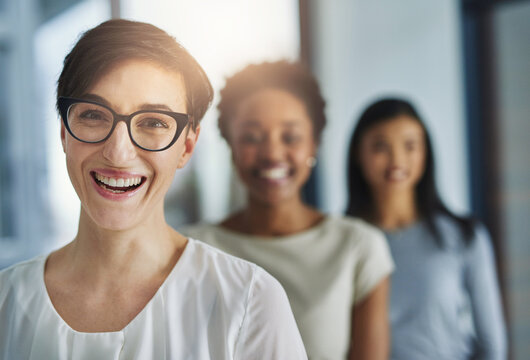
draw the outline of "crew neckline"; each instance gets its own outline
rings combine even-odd
[[[244,233],[229,229],[224,227],[219,224],[206,224],[215,231],[225,236],[228,236],[233,238],[256,241],[271,242],[277,243],[289,241],[310,236],[328,226],[336,217],[331,215],[324,215],[321,221],[320,221],[315,225],[305,230],[295,233],[287,235],[270,236],[264,235],[257,235]]]
[[[423,225],[423,220],[419,219],[418,219],[413,222],[403,227],[398,228],[394,229],[381,229],[384,233],[386,235],[394,238],[403,236],[403,234],[413,231],[417,229]]]

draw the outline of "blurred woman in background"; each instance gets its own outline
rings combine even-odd
[[[483,226],[470,219],[457,216],[447,209],[436,192],[434,173],[435,166],[431,142],[424,124],[413,106],[405,100],[389,98],[375,102],[363,112],[354,131],[349,150],[348,184],[350,193],[347,214],[360,217],[384,230],[396,265],[392,278],[390,313],[392,339],[391,358],[407,360],[424,359],[506,359],[506,338],[493,255],[488,234]]]
[[[317,83],[312,74],[299,64],[282,61],[249,66],[228,79],[221,93],[219,127],[232,152],[233,163],[247,191],[247,205],[219,224],[201,224],[182,230],[187,234],[239,257],[255,262],[276,277],[285,288],[310,359],[345,359],[350,353],[351,359],[387,359],[389,340],[387,310],[388,277],[393,265],[383,235],[373,227],[358,219],[326,215],[304,203],[301,192],[313,169],[321,133],[325,125],[324,102]]]

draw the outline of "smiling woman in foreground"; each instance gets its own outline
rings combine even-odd
[[[176,171],[184,166],[192,154],[200,129],[199,123],[213,98],[211,86],[202,68],[172,37],[152,25],[122,20],[113,20],[102,24],[84,34],[67,57],[58,82],[57,103],[62,120],[61,137],[69,175],[81,203],[78,232],[74,240],[59,250],[0,271],[0,359],[305,359],[306,355],[284,291],[277,281],[259,267],[182,236],[165,222],[163,201]]]

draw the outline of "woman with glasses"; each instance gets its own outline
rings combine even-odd
[[[48,255],[43,255],[0,272],[0,359],[306,359],[305,351],[284,291],[277,281],[260,268],[179,234],[166,223],[164,216],[164,199],[176,171],[184,166],[191,156],[199,134],[201,120],[212,99],[212,88],[202,68],[172,37],[152,25],[122,20],[110,20],[86,32],[66,57],[57,90],[57,105],[62,120],[61,139],[69,175],[81,203],[78,231],[72,242]]]
[[[387,359],[389,341],[387,311],[388,276],[393,266],[383,234],[361,220],[324,214],[304,202],[301,192],[313,169],[320,136],[326,121],[324,110],[325,103],[316,80],[310,72],[299,64],[281,61],[248,66],[228,79],[221,93],[219,127],[232,151],[232,159],[239,176],[247,191],[247,205],[219,224],[200,224],[184,229],[183,232],[239,257],[254,262],[269,271],[285,288],[310,359]]]

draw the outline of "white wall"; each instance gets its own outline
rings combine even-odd
[[[463,84],[459,4],[459,0],[435,1],[413,0],[334,0],[320,1],[313,1],[315,8],[313,18],[316,28],[313,32],[316,42],[314,50],[315,68],[328,102],[327,114],[329,122],[322,143],[319,171],[323,209],[332,212],[342,212],[346,204],[346,158],[350,136],[355,122],[366,105],[377,97],[387,94],[404,95],[414,102],[427,124],[432,136],[437,165],[437,178],[439,191],[449,207],[458,212],[464,212],[469,210],[466,138],[463,102]]]
[[[51,218],[52,238],[46,248],[55,248],[72,240],[77,230],[80,208],[80,202],[71,184],[66,167],[65,158],[60,139],[60,120],[55,108],[57,80],[62,68],[64,58],[75,44],[81,33],[110,18],[110,9],[107,0],[85,0],[71,7],[42,25],[36,31],[34,37],[34,44],[36,75],[34,85],[38,98],[37,111],[41,116],[41,120],[45,125],[46,149],[47,161],[45,166],[48,176],[49,213]]]

